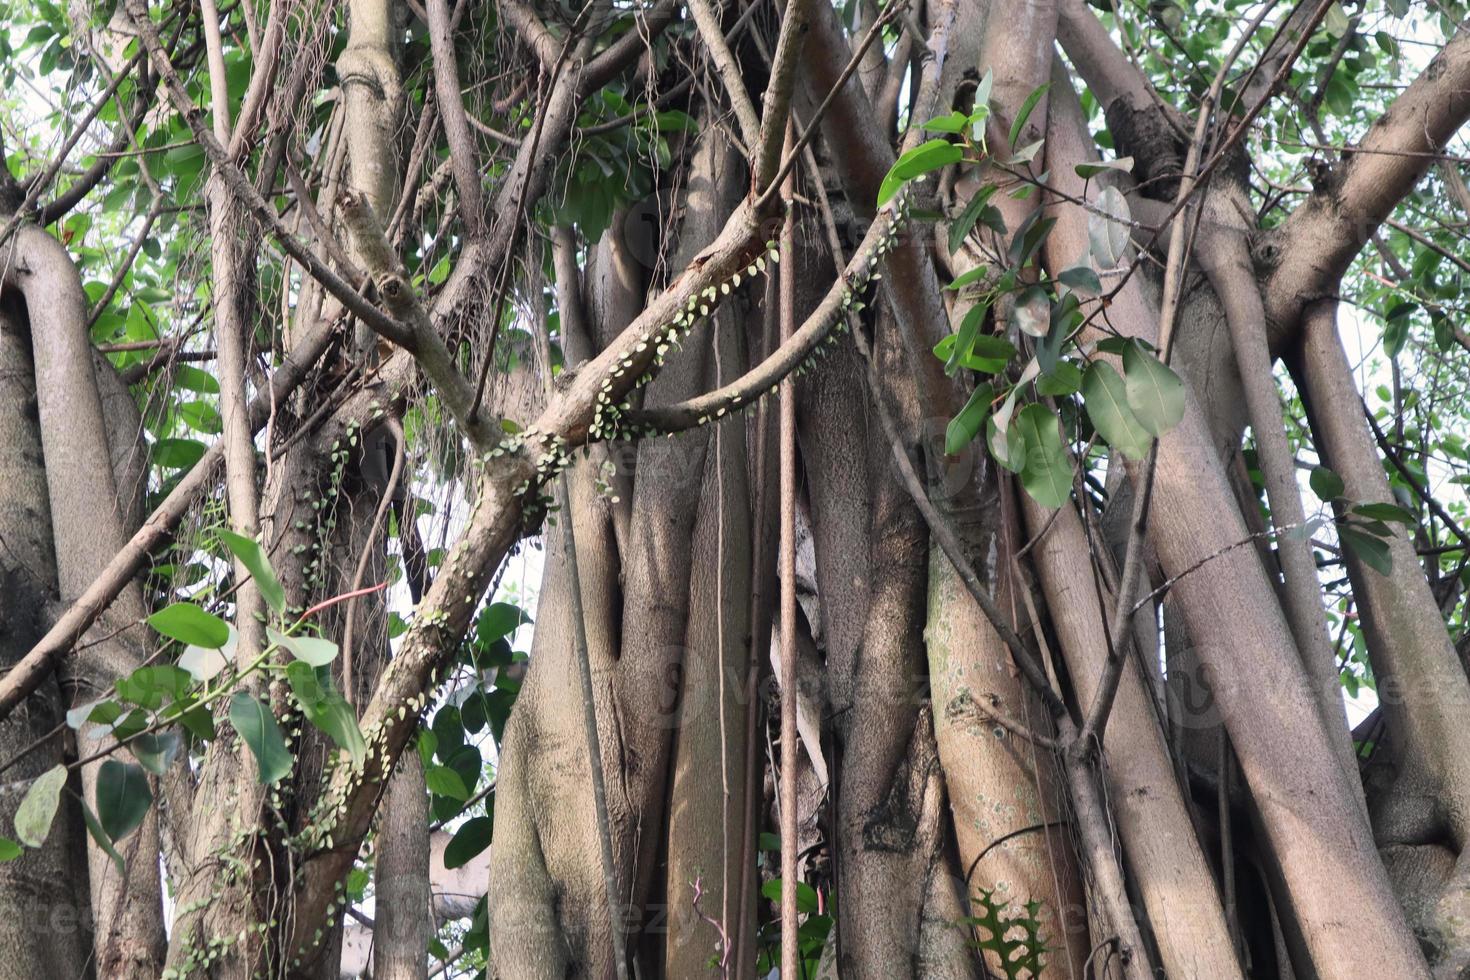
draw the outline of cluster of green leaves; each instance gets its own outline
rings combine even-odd
[[[1153,440],[1180,422],[1186,401],[1182,382],[1144,340],[1111,336],[1081,347],[1077,340],[1088,318],[1083,305],[1104,293],[1099,272],[1113,270],[1125,259],[1129,238],[1129,209],[1123,196],[1112,186],[1103,188],[1089,217],[1089,256],[1051,278],[1040,269],[1039,254],[1056,221],[1037,207],[1011,232],[991,198],[1003,187],[997,178],[1034,159],[1041,143],[1016,147],[1029,115],[1045,91],[1045,85],[1032,92],[1019,109],[1008,132],[1009,155],[993,157],[986,136],[992,75],[988,71],[978,86],[972,112],[956,112],[925,122],[925,129],[947,134],[910,149],[897,160],[881,185],[880,204],[908,182],[952,164],[988,165],[988,180],[949,222],[948,247],[954,255],[977,227],[987,228],[1004,247],[996,269],[977,264],[947,286],[960,294],[955,308],[965,310],[957,329],[938,343],[933,351],[952,375],[961,369],[981,376],[966,404],[947,426],[945,452],[959,454],[984,430],[988,449],[998,464],[1018,476],[1024,489],[1042,506],[1057,508],[1069,498],[1073,480],[1067,444],[1087,440],[1079,424],[1066,434],[1066,413],[1059,413],[1046,400],[1081,396],[1093,429],[1111,448],[1131,459],[1143,459]],[[1076,173],[1088,180],[1109,170],[1128,170],[1132,160],[1125,159],[1079,165]],[[990,331],[999,310],[1008,311],[1012,338]],[[1027,198],[1035,187],[1022,179],[1013,196]],[[1104,354],[1121,360],[1122,374]]]
[[[526,654],[513,649],[512,642],[519,628],[532,620],[516,603],[499,601],[487,604],[479,613],[474,628],[461,648],[460,664],[472,679],[434,713],[431,723],[420,728],[416,743],[430,797],[431,818],[438,824],[451,826],[453,832],[443,857],[446,868],[459,868],[474,859],[491,845],[494,813],[494,766],[486,762],[481,746],[488,738],[497,756],[509,715],[520,690],[519,672],[512,667],[526,662]],[[488,963],[489,937],[485,898],[481,899],[460,939],[461,953],[474,963]]]
[[[1398,505],[1384,502],[1354,502],[1345,497],[1346,488],[1343,479],[1328,467],[1318,465],[1310,473],[1310,485],[1320,499],[1337,507],[1341,514],[1335,522],[1338,539],[1343,546],[1376,572],[1386,576],[1392,573],[1392,559],[1387,541],[1395,534],[1387,522],[1397,523],[1411,529],[1418,525],[1414,513]],[[1287,533],[1306,537],[1312,535],[1325,521],[1315,517],[1300,528],[1293,529]]]
[[[694,119],[679,109],[659,110],[642,102],[636,106],[612,86],[607,86],[583,107],[578,124],[596,133],[581,140],[575,154],[567,158],[553,183],[558,196],[543,207],[547,224],[575,224],[588,242],[597,242],[610,225],[615,210],[646,197],[655,189],[656,171],[672,165],[671,139],[682,133],[694,134],[699,129]],[[619,120],[628,122],[604,132],[597,129]]]
[[[217,738],[216,708],[228,698],[227,721],[253,754],[260,783],[274,784],[290,773],[296,761],[272,706],[252,694],[244,682],[259,671],[278,673],[287,680],[296,710],[343,749],[353,766],[361,766],[367,749],[353,709],[334,687],[330,667],[339,652],[335,642],[307,633],[301,620],[286,624],[285,593],[258,542],[226,530],[217,530],[216,540],[248,569],[280,628],[268,627],[269,645],[248,664],[235,663],[236,631],[220,617],[191,601],[177,601],[148,616],[148,625],[179,651],[173,663],[145,665],[116,681],[113,693],[68,711],[67,723],[78,732],[85,757],[88,745],[109,756],[99,768],[95,813],[81,800],[89,832],[111,854],[115,843],[138,827],[152,802],[148,776],[161,776],[178,757]],[[59,764],[33,782],[17,812],[15,833],[22,844],[39,848],[48,834],[69,769]]]
[[[1470,464],[1462,434],[1470,430],[1470,375],[1465,371],[1467,306],[1463,191],[1467,143],[1462,137],[1450,143],[1450,160],[1435,166],[1371,238],[1342,282],[1339,318],[1346,349],[1364,381],[1366,401],[1397,456],[1384,467],[1400,507],[1422,510],[1409,532],[1454,637],[1470,629],[1470,553],[1439,513],[1418,503],[1424,492],[1462,529],[1470,517]],[[1428,5],[1399,0],[1364,0],[1334,4],[1291,68],[1280,95],[1264,107],[1248,139],[1251,156],[1250,188],[1264,228],[1276,227],[1315,189],[1331,186],[1334,173],[1355,159],[1335,148],[1355,144],[1470,15],[1464,0]],[[1247,0],[1164,0],[1143,5],[1092,5],[1167,102],[1185,108],[1196,104],[1256,7]],[[1322,559],[1330,613],[1343,643],[1349,691],[1372,681],[1347,580]],[[1382,528],[1405,520],[1352,514],[1352,501],[1342,501],[1350,516],[1340,545],[1379,572],[1389,568]],[[1275,35],[1272,25],[1284,8],[1250,39],[1227,79],[1223,102],[1239,117],[1248,107],[1238,104],[1247,76]],[[1112,145],[1097,101],[1084,92],[1083,102],[1102,145]],[[1288,388],[1288,418],[1303,418],[1304,406]],[[1304,432],[1290,432],[1301,455],[1311,458],[1311,444]],[[1331,410],[1354,411],[1357,406],[1333,406]],[[1322,522],[1295,533],[1314,533]]]
[[[797,911],[801,919],[798,929],[798,947],[802,976],[817,976],[820,967],[822,955],[836,922],[835,896],[829,895],[827,904],[824,908],[815,889],[807,882],[797,882],[795,892]],[[780,918],[774,917],[761,925],[757,933],[757,976],[767,976],[780,968],[782,939]],[[775,834],[761,833],[759,840],[759,859],[762,866],[779,866],[780,839]],[[784,887],[782,879],[778,876],[765,880],[761,889],[762,896],[774,907],[780,907]]]

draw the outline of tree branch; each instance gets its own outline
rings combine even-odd
[[[1365,134],[1322,189],[1300,204],[1274,236],[1279,263],[1266,281],[1265,302],[1272,350],[1280,350],[1299,335],[1302,313],[1313,300],[1335,296],[1342,275],[1374,231],[1413,188],[1470,115],[1470,29],[1462,28]]]

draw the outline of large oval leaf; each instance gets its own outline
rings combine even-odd
[[[1094,427],[1109,446],[1138,461],[1147,454],[1150,442],[1150,435],[1141,425],[1129,406],[1125,383],[1110,363],[1095,360],[1084,373],[1082,387],[1085,406]]]
[[[436,765],[428,768],[425,773],[426,786],[432,793],[463,802],[469,798],[470,793],[459,773],[447,766]]]
[[[337,691],[330,691],[321,699],[312,703],[302,702],[303,711],[311,723],[324,732],[339,746],[349,754],[353,767],[360,767],[365,759],[367,747],[352,706]]]
[[[1179,423],[1184,414],[1185,396],[1183,382],[1172,370],[1134,340],[1125,347],[1123,355],[1128,403],[1141,426],[1154,436],[1160,436]]]
[[[152,457],[155,464],[168,469],[187,469],[203,458],[207,449],[203,443],[195,440],[179,438],[164,438],[155,442],[152,448]]]
[[[991,395],[991,385],[982,383],[974,390],[963,409],[947,424],[945,439],[945,454],[950,455],[958,455],[973,441],[985,419]]]
[[[451,869],[462,867],[488,847],[492,839],[493,822],[491,817],[479,816],[467,820],[459,829],[447,845],[444,854],[444,863],[446,868]]]
[[[110,759],[103,762],[98,773],[96,788],[96,812],[103,830],[111,840],[117,841],[128,835],[142,823],[152,802],[152,798],[146,774],[141,766]]]
[[[876,203],[880,208],[889,201],[906,182],[924,174],[959,161],[963,155],[962,147],[943,139],[932,139],[904,153],[894,164],[881,183]]]
[[[29,847],[41,847],[47,837],[58,806],[60,792],[66,781],[67,773],[65,766],[58,764],[36,778],[22,800],[15,814],[15,830],[17,838]]]
[[[293,762],[283,735],[268,706],[244,691],[238,691],[232,698],[229,715],[231,723],[249,747],[257,762],[259,781],[264,784],[274,783],[290,772]]]
[[[522,625],[532,621],[522,608],[511,603],[497,602],[489,604],[480,614],[476,624],[476,636],[481,643],[488,645],[502,638],[511,636]]]
[[[1089,249],[1098,269],[1103,270],[1116,268],[1125,255],[1130,235],[1131,213],[1125,197],[1115,188],[1110,186],[1103,189],[1096,202],[1095,210],[1088,213]]]
[[[307,636],[287,636],[267,627],[267,635],[270,641],[287,650],[293,657],[314,667],[321,667],[335,659],[338,653],[338,647],[335,642],[323,638]]]
[[[147,623],[159,633],[172,639],[204,648],[217,649],[224,647],[230,638],[230,630],[224,621],[191,602],[179,602],[168,606],[148,617]]]
[[[285,592],[260,544],[252,539],[225,529],[221,529],[216,532],[217,537],[249,571],[263,597],[272,610],[278,615],[285,615]]]
[[[1026,443],[1026,463],[1021,475],[1022,485],[1037,503],[1049,508],[1057,508],[1063,505],[1070,496],[1072,473],[1061,439],[1059,420],[1044,405],[1032,404],[1022,409],[1018,416],[1016,424]]]
[[[143,732],[128,741],[128,748],[132,754],[145,769],[152,774],[161,776],[173,762],[181,749],[182,743],[178,732],[164,731],[155,733]]]

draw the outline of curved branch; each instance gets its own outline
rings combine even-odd
[[[384,330],[377,324],[370,324],[380,335],[406,349],[414,358],[434,386],[445,408],[474,445],[483,450],[493,445],[498,427],[473,417],[472,406],[474,396],[468,382],[455,365],[453,356],[433,326],[407,276],[399,267],[381,228],[365,197],[355,191],[345,190],[338,197],[338,208],[356,253],[364,262],[384,301],[396,318],[391,329]]]
[[[1272,350],[1284,349],[1299,335],[1304,308],[1315,300],[1335,296],[1341,276],[1377,228],[1416,185],[1470,115],[1470,29],[1462,28],[1376,121],[1322,189],[1300,204],[1279,230],[1276,239],[1279,263],[1266,281],[1265,302]]]
[[[907,197],[906,192],[895,196],[874,221],[851,260],[804,323],[757,366],[730,383],[687,400],[666,406],[629,413],[628,420],[632,427],[651,433],[674,433],[715,421],[752,403],[769,392],[807,359],[830,334],[871,278],[877,263],[890,246],[890,237],[901,222],[901,212]]]
[[[812,0],[788,0],[773,55],[770,75],[763,99],[759,141],[752,149],[754,153],[752,190],[761,194],[774,187],[782,155],[783,138],[786,131],[797,67],[806,37],[806,26]]]

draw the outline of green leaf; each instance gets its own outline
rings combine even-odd
[[[998,413],[986,419],[987,444],[994,459],[1004,468],[1013,473],[1023,472],[1026,460],[1026,441],[1014,417],[1010,418],[1003,431],[997,419],[1001,417]]]
[[[263,549],[257,541],[226,529],[218,529],[215,535],[249,571],[263,597],[272,610],[279,616],[283,616],[285,609],[285,593]]]
[[[799,912],[810,915],[817,913],[819,907],[817,893],[808,883],[797,881],[795,888],[795,895],[797,907]],[[764,897],[773,902],[778,903],[782,901],[783,884],[781,878],[774,878],[765,882],[762,886],[762,893]]]
[[[432,765],[438,742],[437,736],[430,728],[421,726],[417,731],[416,746],[422,766],[426,769]]]
[[[0,837],[0,863],[5,863],[13,860],[20,856],[22,852],[20,845],[14,841],[8,838]]]
[[[191,602],[180,602],[169,605],[148,617],[147,622],[158,633],[175,640],[201,647],[216,649],[224,647],[230,638],[230,629],[224,621]]]
[[[1117,267],[1125,255],[1129,243],[1131,214],[1127,201],[1116,188],[1110,186],[1103,189],[1095,204],[1096,211],[1088,211],[1088,229],[1090,253],[1099,269],[1112,269]]]
[[[1350,552],[1365,564],[1384,576],[1390,575],[1392,571],[1392,559],[1388,544],[1379,538],[1344,524],[1339,524],[1339,538]]]
[[[148,772],[161,776],[173,762],[181,748],[181,740],[177,732],[144,732],[133,737],[128,743],[128,750]]]
[[[322,638],[302,635],[286,635],[268,627],[266,631],[269,640],[290,652],[294,658],[315,667],[324,666],[335,659],[339,651],[336,642]]]
[[[1043,217],[1042,209],[1035,209],[1026,217],[1013,235],[1008,251],[1007,258],[1016,269],[1026,265],[1039,249],[1057,222],[1053,217]]]
[[[341,748],[347,752],[355,768],[361,768],[366,755],[367,747],[354,710],[338,692],[332,690],[325,698],[312,704],[302,704],[303,712],[311,723],[324,732]]]
[[[66,781],[67,771],[64,765],[58,764],[36,778],[21,801],[15,813],[15,833],[20,842],[30,847],[38,848],[43,845],[48,835],[58,806],[60,792]]]
[[[1095,429],[1110,446],[1132,459],[1141,460],[1146,456],[1150,443],[1149,433],[1143,428],[1129,406],[1125,384],[1112,365],[1104,361],[1093,361],[1083,375],[1081,386],[1087,413]]]
[[[187,694],[192,679],[187,672],[173,665],[153,665],[136,668],[133,672],[115,681],[115,688],[120,698],[147,710],[156,710],[168,702],[176,700]]]
[[[259,782],[272,785],[291,771],[293,760],[281,731],[268,706],[244,691],[237,691],[231,701],[229,716],[232,725],[250,748],[257,762]]]
[[[1125,349],[1132,343],[1145,343],[1139,340],[1115,336],[1110,336],[1098,340],[1094,346],[1097,352],[1117,355],[1121,356]]]
[[[177,405],[178,416],[191,428],[197,431],[213,435],[219,434],[222,430],[222,420],[217,410],[205,401],[191,401]]]
[[[1004,371],[1010,358],[1017,353],[1014,345],[1002,338],[986,334],[978,334],[973,340],[969,354],[958,358],[958,364],[965,369],[990,374],[998,374]],[[948,363],[955,350],[958,338],[954,333],[944,336],[935,346],[933,352],[940,360]]]
[[[980,384],[974,391],[963,408],[946,426],[945,451],[946,455],[959,455],[974,439],[986,417],[992,392],[990,384]]]
[[[1386,354],[1391,358],[1395,358],[1402,352],[1408,341],[1411,321],[1407,316],[1391,319],[1386,323],[1383,336]]]
[[[478,816],[468,820],[456,831],[454,836],[445,847],[444,856],[444,864],[447,869],[455,869],[463,866],[487,848],[492,841],[493,819],[487,816]]]
[[[101,850],[111,858],[119,874],[123,874],[125,870],[125,863],[104,829],[98,817],[84,799],[80,800],[85,825],[89,833]]]
[[[203,443],[195,440],[176,438],[164,438],[156,441],[152,447],[152,459],[155,464],[170,469],[188,469],[205,456],[206,448]]]
[[[963,158],[963,147],[943,139],[933,139],[909,150],[898,159],[880,184],[876,205],[881,208],[910,180],[959,161]]]
[[[90,722],[102,725],[111,725],[123,715],[123,708],[112,700],[101,699],[71,708],[66,715],[68,726],[80,731],[85,723]]]
[[[678,132],[685,131],[695,133],[699,131],[698,123],[692,116],[681,110],[671,109],[656,113],[654,118],[659,132]]]
[[[186,364],[179,364],[172,367],[174,381],[179,387],[205,394],[218,394],[220,390],[218,381],[215,377],[196,367]]]
[[[347,751],[355,767],[361,766],[366,754],[366,744],[360,729],[354,709],[333,686],[329,672],[297,659],[286,666],[285,671],[293,694],[307,720],[330,737],[338,746]]]
[[[1013,152],[1009,158],[1003,162],[1012,165],[1031,162],[1036,156],[1044,145],[1044,140],[1037,140]],[[1019,200],[1028,198],[1034,191],[1033,186],[1026,184],[1014,191],[1011,196]]]
[[[1050,83],[1044,83],[1029,94],[1022,104],[1013,121],[1008,134],[1008,143],[1013,149],[1031,113],[1050,86]]]
[[[152,802],[147,776],[142,767],[109,759],[102,763],[97,776],[96,791],[97,815],[103,830],[114,843],[127,836],[142,823]]]
[[[490,604],[481,612],[476,625],[476,634],[479,641],[487,645],[501,638],[509,637],[522,625],[532,621],[520,607],[510,603],[496,602]]]
[[[970,121],[968,115],[953,110],[946,115],[934,118],[923,124],[922,129],[926,131],[950,134],[957,134],[963,132]]]
[[[427,788],[435,794],[463,802],[467,800],[470,794],[459,774],[447,766],[437,765],[428,768],[425,773],[425,780]]]
[[[962,360],[970,355],[980,326],[984,318],[987,307],[983,304],[976,304],[967,312],[962,321],[946,360],[945,371],[952,376],[958,368]]]
[[[1062,443],[1059,420],[1049,409],[1039,404],[1031,404],[1022,409],[1017,420],[1017,426],[1026,443],[1026,464],[1021,473],[1022,485],[1037,503],[1049,508],[1060,508],[1070,496],[1072,474],[1067,455]]]
[[[1368,502],[1353,507],[1351,512],[1365,518],[1378,521],[1393,521],[1411,528],[1417,524],[1417,520],[1414,514],[1408,510],[1395,504],[1376,502]]]
[[[993,69],[987,68],[986,72],[977,85],[973,99],[973,104],[977,110],[983,107],[988,115],[989,107],[989,102],[993,86]]]
[[[1067,268],[1057,275],[1057,279],[1075,292],[1087,296],[1096,296],[1102,292],[1101,282],[1096,272],[1090,267],[1086,265],[1077,265]]]
[[[1045,337],[1050,329],[1051,313],[1050,301],[1044,290],[1036,286],[1031,286],[1016,299],[1013,316],[1016,326],[1024,333],[1033,337]]]
[[[1310,472],[1309,483],[1312,489],[1321,500],[1328,502],[1341,497],[1345,494],[1345,484],[1341,477],[1325,466],[1318,465]]]
[[[1024,436],[1016,429],[1013,419],[1017,398],[1020,392],[1020,384],[1011,389],[1001,406],[987,422],[987,443],[993,456],[1001,465],[1014,472],[1020,472],[1024,464],[1024,456],[1018,450],[1023,448],[1025,443]],[[1010,438],[1014,432],[1017,440],[1013,445]]]
[[[1082,371],[1077,365],[1069,361],[1059,361],[1051,374],[1042,375],[1036,382],[1036,392],[1042,396],[1065,396],[1073,394],[1080,390],[1082,382]]]
[[[984,265],[979,265],[962,274],[944,288],[948,290],[959,290],[982,279],[988,273],[988,267]]]
[[[1334,37],[1342,37],[1350,28],[1349,18],[1339,3],[1333,3],[1328,9],[1323,21],[1323,26],[1327,33]]]
[[[1090,162],[1075,165],[1074,170],[1078,176],[1087,179],[1109,170],[1128,172],[1132,170],[1134,163],[1133,157],[1128,156],[1111,160]]]
[[[984,187],[971,196],[965,207],[950,224],[948,230],[948,246],[951,255],[955,253],[974,227],[990,199],[997,190],[997,185],[992,184]]]
[[[1183,384],[1179,377],[1156,357],[1136,343],[1130,343],[1124,350],[1123,356],[1128,404],[1142,427],[1154,436],[1161,436],[1180,422],[1183,416],[1185,405],[1185,393]]]
[[[202,741],[212,741],[216,736],[215,722],[213,713],[206,706],[196,705],[180,712],[178,716],[179,721],[198,739]]]
[[[285,671],[288,682],[297,700],[303,704],[314,703],[323,699],[326,694],[326,689],[323,685],[317,670],[305,662],[297,660],[285,665]]]

